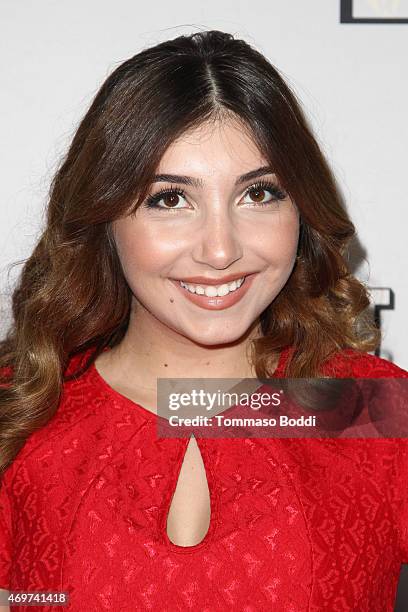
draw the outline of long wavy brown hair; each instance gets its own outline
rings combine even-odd
[[[30,257],[26,259],[12,297],[13,322],[0,345],[1,386],[0,391],[0,474],[9,466],[31,433],[45,425],[57,411],[64,382],[83,373],[107,346],[113,347],[122,340],[129,322],[131,292],[122,271],[111,232],[111,222],[134,211],[147,196],[153,175],[166,148],[185,131],[204,122],[233,116],[239,120],[274,169],[281,184],[298,207],[301,221],[298,255],[292,274],[278,296],[261,315],[262,336],[253,342],[252,353],[257,376],[264,379],[271,375],[271,365],[284,347],[294,346],[285,375],[292,377],[319,377],[322,364],[334,352],[347,347],[369,352],[379,346],[380,332],[370,320],[368,290],[351,274],[345,257],[347,245],[355,232],[333,175],[308,124],[299,102],[276,68],[265,57],[245,41],[220,31],[205,31],[175,38],[144,50],[119,65],[103,83],[77,129],[70,146],[51,182],[45,227]],[[71,356],[92,347],[91,357],[83,367],[68,378],[66,371]]]

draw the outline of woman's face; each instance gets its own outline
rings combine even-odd
[[[271,170],[258,170],[268,165],[255,144],[236,121],[225,120],[221,123],[206,123],[173,142],[162,158],[155,175],[174,175],[178,177],[161,176],[151,185],[150,194],[154,196],[164,189],[176,189],[177,193],[160,194],[156,200],[156,207],[148,207],[145,202],[135,214],[113,221],[113,231],[123,271],[134,297],[135,321],[142,322],[147,317],[197,343],[208,345],[229,343],[241,338],[258,319],[263,310],[274,300],[287,281],[295,263],[299,234],[299,216],[297,208],[282,189],[276,191],[277,179]],[[243,285],[232,284],[231,277],[244,278]],[[185,281],[189,288],[183,287],[179,281]]]

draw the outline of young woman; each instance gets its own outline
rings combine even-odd
[[[225,438],[158,438],[156,428],[157,378],[407,378],[408,373],[392,363],[369,354],[378,346],[380,333],[369,321],[367,289],[351,274],[344,254],[354,229],[329,168],[294,95],[273,66],[249,44],[220,31],[183,36],[145,50],[120,65],[103,84],[78,129],[51,186],[46,228],[23,271],[13,297],[14,324],[0,346],[1,390],[0,587],[11,591],[69,593],[68,610],[202,610],[221,611],[392,610],[401,563],[408,561],[407,502],[404,485],[408,470],[405,439]],[[61,610],[55,599],[38,606],[45,610]]]

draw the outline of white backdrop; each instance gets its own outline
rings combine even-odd
[[[381,354],[408,370],[408,348],[405,338],[405,315],[408,311],[408,289],[406,270],[407,218],[406,169],[408,88],[406,78],[408,63],[408,26],[404,24],[339,24],[339,0],[230,0],[195,3],[185,0],[145,3],[128,0],[2,0],[0,5],[1,87],[0,118],[1,126],[0,245],[1,336],[10,322],[10,294],[21,267],[9,268],[12,263],[29,256],[43,224],[47,190],[59,156],[64,152],[80,119],[106,76],[124,60],[146,47],[183,33],[187,34],[198,29],[220,29],[244,38],[263,52],[284,75],[300,99],[340,184],[359,237],[360,246],[368,262],[358,266],[357,275],[371,286],[392,288],[395,293],[395,309],[382,312],[383,341]],[[370,15],[379,3],[358,0],[358,11]]]

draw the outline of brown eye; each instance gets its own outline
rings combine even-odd
[[[249,192],[249,193],[254,195],[254,201],[258,202],[262,201],[265,196],[265,190],[262,188],[252,188]]]
[[[184,190],[177,188],[172,188],[170,189],[164,189],[160,190],[157,194],[151,195],[146,199],[145,204],[146,208],[153,208],[157,210],[164,211],[176,211],[184,208],[177,205],[180,203],[180,198],[184,198],[185,196]]]
[[[247,197],[251,197],[251,202],[256,206],[272,208],[273,205],[277,206],[279,201],[285,199],[286,195],[277,184],[267,181],[260,181],[247,189],[246,194]]]
[[[169,193],[163,197],[162,198],[163,202],[170,207],[172,207],[176,206],[179,202],[179,195],[174,193]]]

